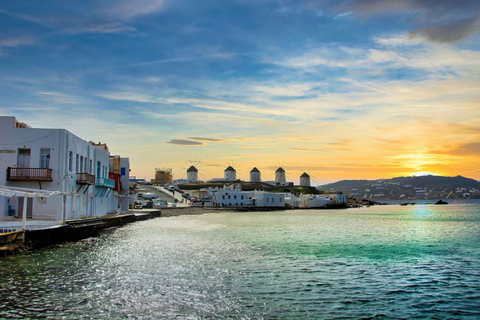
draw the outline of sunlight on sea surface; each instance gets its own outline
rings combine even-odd
[[[92,318],[192,319],[203,318],[284,319],[404,318],[475,319],[480,318],[480,202],[473,201],[444,206],[426,205],[404,206],[395,205],[341,210],[317,210],[243,213],[229,212],[155,219],[136,223],[104,233],[101,237],[51,247],[28,254],[1,259],[0,317],[63,318],[71,319]]]

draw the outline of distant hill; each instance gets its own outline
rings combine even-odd
[[[383,200],[412,199],[457,199],[461,198],[470,199],[476,199],[480,198],[479,189],[480,184],[478,181],[460,176],[450,177],[428,175],[426,176],[400,177],[390,179],[370,180],[344,180],[337,182],[320,186],[318,188],[325,191],[335,190],[359,198]]]

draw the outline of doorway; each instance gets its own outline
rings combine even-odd
[[[27,205],[27,219],[30,218],[30,219],[33,218],[33,198],[29,197],[28,196]],[[23,218],[24,199],[23,197],[22,197],[18,199],[18,211],[17,215],[19,218]]]
[[[19,169],[17,174],[20,176],[27,176],[28,174],[27,170],[23,170],[21,169],[28,168],[29,168],[30,164],[30,158],[31,150],[29,149],[18,149],[17,166],[18,170]]]

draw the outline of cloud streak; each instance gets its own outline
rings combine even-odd
[[[171,144],[185,146],[203,146],[207,144],[201,142],[189,140],[178,139],[174,139],[165,143]]]

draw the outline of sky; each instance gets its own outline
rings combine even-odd
[[[107,143],[112,154],[130,157],[132,177],[152,179],[156,168],[172,168],[175,179],[186,178],[186,170],[191,163],[198,163],[201,179],[223,177],[223,171],[229,164],[237,168],[237,178],[248,180],[250,170],[255,166],[261,171],[263,180],[273,180],[276,167],[285,167],[288,181],[297,182],[303,171],[310,173],[316,185],[346,179],[375,179],[426,174],[453,176],[459,175],[480,180],[480,0],[338,0],[334,1],[294,0],[192,0],[14,1],[0,0],[0,115],[12,116],[36,128],[64,128],[85,140]]]

